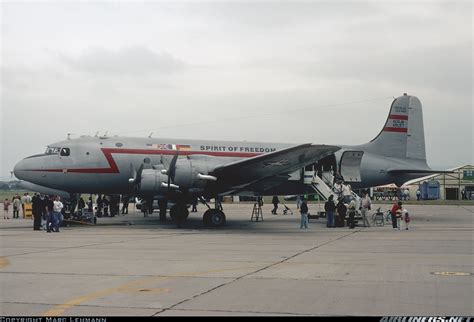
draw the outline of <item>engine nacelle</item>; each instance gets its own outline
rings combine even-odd
[[[169,177],[165,174],[163,174],[161,170],[149,169],[143,169],[141,176],[140,188],[140,192],[145,193],[156,193],[165,192],[166,188],[162,184],[163,182],[167,183]]]
[[[210,180],[215,182],[216,178],[208,175],[208,173],[214,168],[206,160],[202,160],[189,158],[177,159],[176,166],[175,177],[173,183],[180,187],[191,188],[204,188]]]

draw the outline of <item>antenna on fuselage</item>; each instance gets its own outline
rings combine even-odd
[[[149,138],[151,138],[154,132],[151,132],[148,137]]]

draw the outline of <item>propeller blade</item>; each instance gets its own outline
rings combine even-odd
[[[171,180],[174,180],[176,172],[176,165],[179,154],[178,150],[177,150],[175,155],[174,155],[169,167],[168,172],[169,177],[171,177]]]
[[[144,166],[143,163],[142,163],[139,168],[136,175],[135,182],[137,190],[141,189],[140,188],[142,174]]]
[[[174,180],[176,172],[176,165],[179,154],[179,150],[176,150],[176,154],[173,157],[170,163],[169,167],[167,171],[168,179],[167,185],[168,189],[168,194],[170,194],[171,186],[171,181]]]

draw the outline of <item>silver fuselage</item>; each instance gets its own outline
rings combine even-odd
[[[211,163],[211,168],[227,164],[243,158],[248,158],[286,148],[295,144],[224,141],[209,141],[174,139],[139,138],[123,137],[85,137],[77,139],[66,140],[49,145],[48,147],[69,148],[69,155],[63,156],[57,153],[49,154],[40,154],[28,157],[19,162],[14,169],[15,175],[20,179],[34,183],[39,185],[72,193],[130,193],[131,189],[128,179],[132,176],[133,168],[137,169],[143,164],[143,169],[151,169],[154,165],[161,164],[164,159],[171,159],[176,152],[176,146],[182,146],[178,154],[182,157],[190,155],[208,157],[206,161]],[[361,181],[352,183],[353,188],[376,186],[395,182],[402,183],[413,178],[413,175],[394,176],[387,174],[386,170],[402,164],[413,166],[419,160],[396,159],[365,152],[360,165]],[[343,151],[362,150],[362,146],[341,146],[341,150],[335,153],[338,166]]]

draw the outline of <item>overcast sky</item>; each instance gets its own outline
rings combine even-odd
[[[472,79],[473,5],[469,2],[383,2],[264,2],[183,2],[171,3],[151,2],[1,3],[1,38],[0,180],[7,180],[16,162],[29,155],[43,152],[47,144],[65,139],[69,132],[74,137],[108,131],[108,135],[147,136],[152,132],[154,137],[336,144],[362,144],[374,138],[383,126],[393,97],[406,93],[417,96],[422,101],[428,164],[435,168],[446,168],[473,162],[473,125]]]

